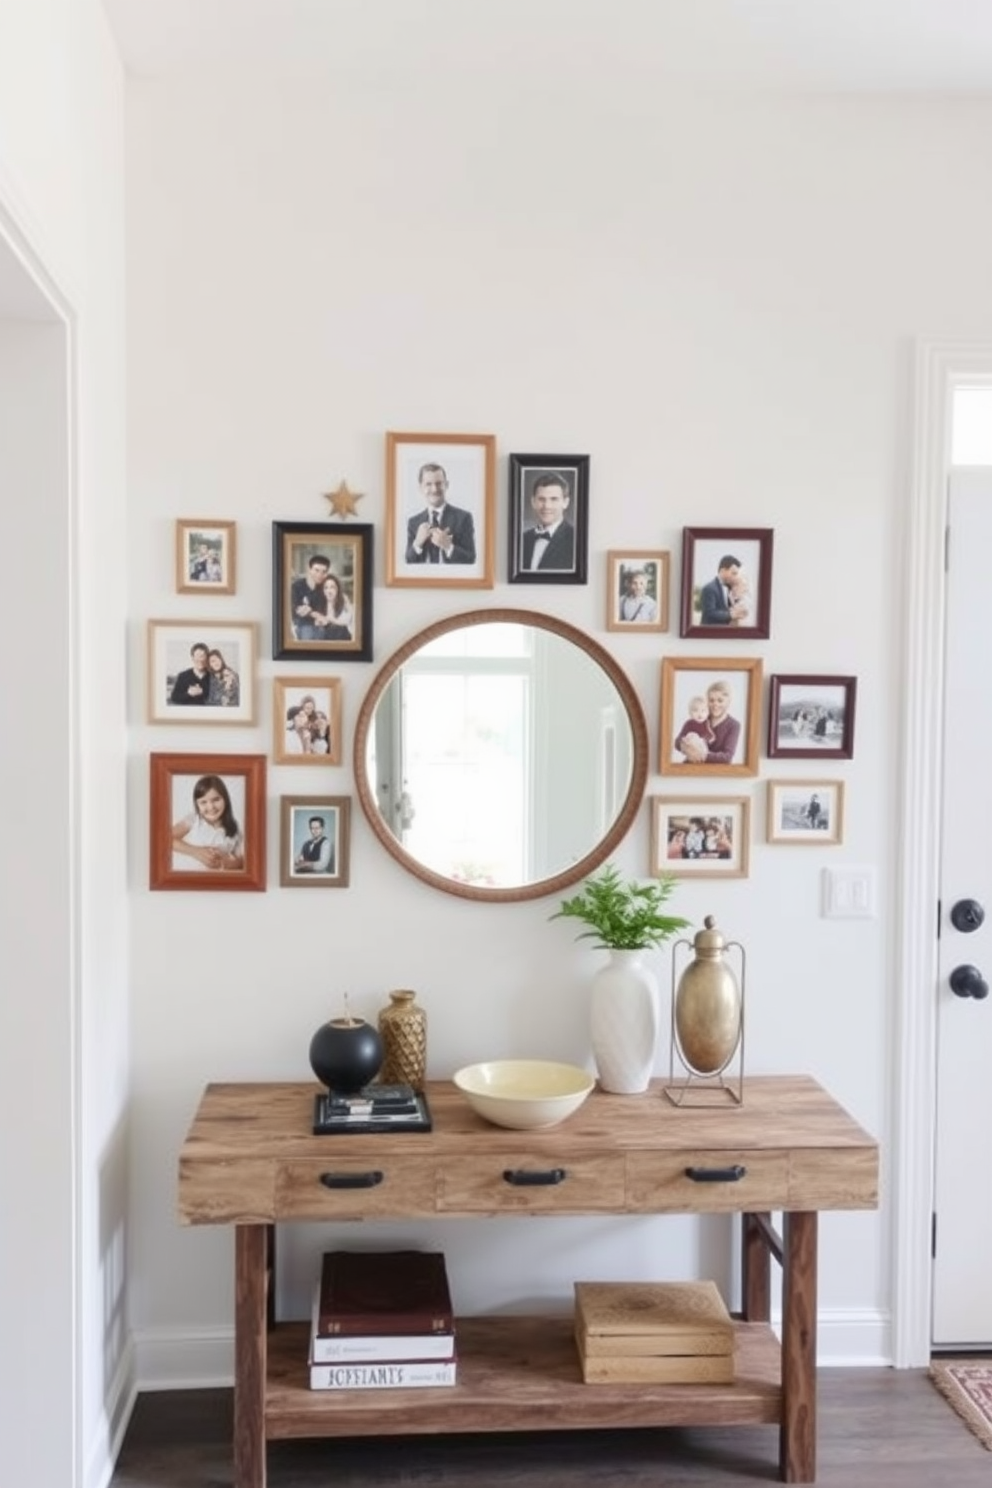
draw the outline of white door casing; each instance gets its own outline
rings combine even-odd
[[[992,469],[952,472],[949,484],[944,666],[941,909],[937,996],[937,1060],[934,1193],[933,1344],[938,1347],[992,1347],[992,1292],[987,1283],[987,1257],[992,1251],[992,1096],[988,1079],[992,1063],[992,1003],[987,983],[992,974],[992,868],[987,845],[992,821],[992,772],[988,742],[992,724],[992,689],[988,684],[989,555],[992,551]],[[984,907],[988,918],[970,930],[967,916],[953,907],[970,899]]]

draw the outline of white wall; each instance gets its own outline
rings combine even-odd
[[[0,523],[6,553],[21,555],[5,578],[9,747],[22,762],[16,773],[6,752],[11,809],[39,827],[50,815],[60,817],[56,860],[66,871],[34,887],[24,859],[4,902],[20,906],[15,941],[5,938],[5,957],[26,938],[34,953],[4,976],[4,1004],[18,1037],[5,1043],[4,1110],[16,1114],[21,1183],[4,1182],[5,1204],[15,1199],[34,1236],[0,1272],[5,1327],[0,1332],[3,1432],[7,1475],[48,1488],[104,1481],[128,1402],[125,1276],[126,1172],[123,1160],[128,1058],[124,667],[119,648],[124,614],[123,146],[121,69],[98,0],[5,0],[0,7],[0,231],[27,251],[63,321],[57,375],[26,382],[23,344],[4,326],[6,355],[18,358],[17,382],[7,389],[7,414],[22,437],[41,427],[49,434],[24,443],[23,459],[33,463],[33,485],[12,478],[13,443],[7,444]],[[32,688],[15,683],[27,641],[48,672],[58,724],[34,738],[23,717]],[[21,1298],[34,1309],[34,1358],[46,1339],[61,1338],[65,1349],[45,1369],[26,1370]],[[39,459],[60,457],[51,429],[61,430],[61,466],[45,487],[47,506],[27,504],[39,485]],[[5,1243],[17,1240],[5,1221]]]
[[[278,795],[302,789],[298,770],[269,768],[270,889],[265,897],[147,891],[148,751],[270,750],[270,677],[308,669],[270,660],[270,522],[328,517],[321,495],[343,478],[365,494],[358,515],[383,530],[384,430],[494,431],[500,449],[591,453],[590,585],[527,590],[525,600],[583,626],[621,659],[645,703],[656,752],[660,655],[720,655],[707,643],[605,633],[606,550],[670,547],[676,575],[683,524],[775,528],[772,639],[741,647],[773,671],[857,675],[857,757],[834,771],[848,785],[846,843],[836,850],[765,846],[762,782],[716,782],[711,794],[746,794],[753,805],[750,879],[683,884],[673,907],[698,922],[709,911],[748,946],[747,1057],[750,1071],[811,1071],[883,1140],[882,1212],[825,1218],[821,1246],[821,1351],[824,1359],[889,1357],[888,1166],[894,1012],[899,993],[891,973],[901,652],[900,567],[913,335],[988,335],[987,256],[992,111],[984,105],[842,99],[742,101],[651,95],[604,68],[595,92],[573,95],[566,76],[534,80],[479,70],[378,86],[370,70],[322,81],[133,81],[128,100],[130,722],[130,886],[134,990],[133,1315],[144,1382],[216,1377],[230,1367],[231,1241],[225,1233],[175,1231],[175,1155],[205,1081],[306,1077],[308,1037],[347,992],[371,1016],[394,985],[417,987],[430,1014],[430,1073],[441,1076],[475,1057],[538,1053],[582,1061],[587,1054],[585,978],[597,959],[548,918],[556,902],[480,906],[436,893],[401,872],[356,814],[348,896],[287,894],[277,886]],[[567,1298],[576,1275],[730,1274],[725,1227],[670,1221],[457,1225],[428,1237],[446,1245],[462,1310]],[[255,730],[144,725],[144,625],[149,615],[262,620],[261,718]],[[178,515],[238,520],[239,594],[207,603],[173,594],[173,522]],[[520,603],[521,590],[500,582],[490,595],[385,589],[380,552],[375,597],[376,664],[429,620],[478,604]],[[881,911],[875,921],[826,921],[819,915],[821,869],[846,862],[878,867]],[[291,1229],[283,1250],[282,1301],[302,1314],[319,1234]],[[615,858],[632,873],[648,870],[648,807]],[[375,666],[341,664],[349,731]],[[328,794],[352,790],[351,759],[320,777]],[[808,774],[807,763],[761,760],[761,778]],[[505,575],[505,465],[500,461],[498,575]],[[652,773],[649,792],[673,788]]]

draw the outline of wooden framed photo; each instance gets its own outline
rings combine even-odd
[[[341,765],[343,758],[341,680],[329,677],[285,677],[273,678],[273,719],[274,761],[279,764],[298,765]]]
[[[236,592],[236,522],[211,519],[177,519],[175,526],[176,550],[176,590],[180,593],[200,593],[232,594]]]
[[[762,661],[755,658],[721,658],[665,657],[662,662],[659,773],[686,776],[754,776],[758,772]]]
[[[273,659],[370,661],[373,654],[373,524],[285,522],[273,522]]]
[[[746,877],[748,873],[750,818],[750,803],[748,797],[675,797],[651,796],[651,873],[656,876],[662,873],[698,877]]]
[[[151,753],[150,758],[150,888],[154,890],[264,890],[266,855],[265,781],[266,761],[263,755],[174,753]]]
[[[350,816],[350,796],[281,796],[280,800],[281,820],[280,883],[283,887],[326,888],[341,888],[349,885]]]
[[[607,613],[606,626],[608,631],[652,631],[663,632],[668,630],[670,554],[666,551],[628,550],[611,550],[607,555]]]
[[[253,724],[255,711],[255,677],[258,626],[255,622],[194,621],[153,619],[148,621],[147,668],[148,694],[148,719],[149,723],[216,724]]]
[[[853,758],[855,702],[857,682],[854,676],[792,675],[777,674],[770,677],[768,752],[770,758],[834,759],[845,760]]]
[[[408,433],[386,432],[386,584],[395,587],[493,588],[494,582],[495,482],[495,435]]]
[[[587,580],[589,472],[589,455],[510,454],[509,461],[509,543],[508,582],[520,584],[585,584]]]
[[[680,634],[684,637],[726,640],[769,638],[770,630],[773,530],[756,528],[688,528],[683,528],[681,615]]]
[[[781,780],[767,781],[767,842],[777,844],[834,845],[843,842],[844,784],[835,780]]]

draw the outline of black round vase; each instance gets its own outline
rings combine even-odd
[[[333,1092],[346,1095],[355,1094],[376,1077],[383,1062],[383,1043],[377,1030],[365,1020],[341,1017],[324,1023],[314,1034],[309,1049],[310,1064],[317,1078]]]

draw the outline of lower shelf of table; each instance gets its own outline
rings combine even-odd
[[[307,1324],[280,1324],[269,1334],[265,1432],[269,1439],[448,1432],[474,1432],[683,1425],[737,1425],[777,1423],[781,1416],[780,1349],[768,1325],[739,1323],[736,1327],[736,1377],[732,1385],[583,1384],[570,1317],[463,1318],[457,1322],[458,1382],[450,1387],[384,1390],[312,1391],[307,1383]]]

